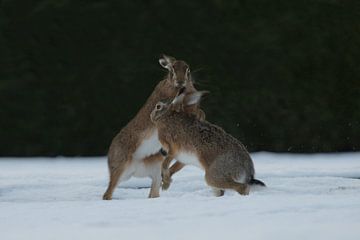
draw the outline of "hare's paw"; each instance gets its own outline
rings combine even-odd
[[[103,196],[103,200],[112,200],[112,194],[108,193],[105,193]]]
[[[170,178],[170,173],[166,175],[163,175],[162,182],[162,190],[167,190],[169,188],[172,181],[171,176]]]
[[[223,189],[219,189],[219,188],[212,187],[213,192],[214,196],[219,197],[223,196],[225,192]]]
[[[243,184],[237,188],[237,192],[242,195],[249,195],[250,189],[251,188],[247,185]]]

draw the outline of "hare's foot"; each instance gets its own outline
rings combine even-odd
[[[249,185],[245,184],[241,184],[237,186],[236,187],[235,189],[239,194],[244,195],[249,195],[249,191],[250,191]]]
[[[173,180],[169,177],[170,178],[163,178],[162,181],[162,190],[168,190],[168,188],[169,188],[172,181]]]
[[[148,198],[156,198],[160,197],[159,191],[160,187],[160,183],[159,185],[156,181],[155,185],[153,180],[153,183],[151,187],[151,190],[150,190]]]
[[[103,196],[103,200],[112,200],[112,194],[108,192],[106,192]]]
[[[220,197],[223,196],[225,191],[223,189],[215,188],[217,187],[212,187],[213,192],[216,197]]]
[[[157,192],[158,193],[154,193],[150,192],[148,198],[156,198],[160,197],[159,193]]]

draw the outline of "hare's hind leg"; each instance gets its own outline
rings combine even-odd
[[[155,198],[160,197],[159,190],[160,192],[161,182],[161,167],[160,165],[158,166],[159,170],[157,176],[153,176],[151,177],[152,179],[151,189],[149,194],[149,198]]]
[[[103,200],[111,200],[113,192],[119,181],[119,180],[125,169],[125,166],[120,166],[114,169],[110,169],[110,179],[108,187],[106,191],[103,196]]]
[[[130,178],[131,174],[127,173],[125,173],[131,159],[130,159],[123,155],[115,155],[109,154],[108,164],[110,176],[109,184],[107,189],[103,196],[103,200],[111,200],[113,192],[116,187],[118,183],[120,178],[123,178],[120,180],[126,180]]]
[[[156,198],[160,196],[159,192],[160,190],[162,180],[161,175],[161,168],[164,157],[159,153],[158,153],[147,157],[146,157],[143,161],[146,166],[146,167],[150,174],[149,174],[151,179],[152,179],[151,189],[149,193],[149,198]]]

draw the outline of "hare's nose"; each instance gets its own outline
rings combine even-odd
[[[177,88],[184,88],[185,86],[185,82],[176,82],[175,85]]]

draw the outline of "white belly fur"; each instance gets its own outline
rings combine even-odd
[[[141,177],[156,177],[158,174],[160,177],[161,162],[156,162],[155,166],[149,165],[145,165],[143,161],[144,158],[154,154],[158,152],[161,148],[161,144],[158,139],[158,133],[156,129],[148,138],[144,139],[140,145],[136,150],[133,155],[133,160],[131,164],[126,171],[124,178],[127,180],[131,176],[143,178]],[[128,175],[128,177],[125,176]]]
[[[153,179],[161,179],[161,162],[154,162],[156,163],[150,165],[146,165],[142,162],[138,161],[134,162],[134,160],[125,170],[121,177],[121,182],[126,181],[132,177],[142,178],[149,177]]]
[[[161,149],[161,144],[159,140],[158,139],[158,131],[156,130],[154,130],[152,134],[148,138],[144,139],[140,145],[136,150],[133,155],[133,160],[136,161],[142,160],[146,157],[156,153]]]
[[[182,163],[186,165],[192,165],[200,168],[203,169],[203,167],[200,162],[196,154],[189,152],[181,152],[177,154],[175,158]]]

